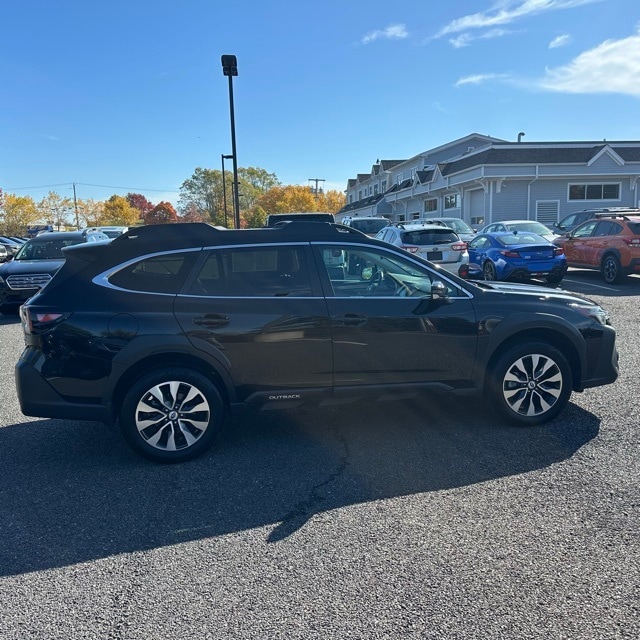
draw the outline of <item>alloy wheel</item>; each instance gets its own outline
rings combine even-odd
[[[504,400],[511,410],[520,415],[529,416],[539,416],[551,410],[561,396],[563,389],[563,377],[559,365],[551,358],[541,354],[529,354],[519,358],[508,368],[503,380],[502,389]]]

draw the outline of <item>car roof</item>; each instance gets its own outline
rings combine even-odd
[[[35,241],[42,242],[54,239],[72,239],[76,238],[80,239],[90,235],[103,235],[101,231],[83,230],[78,231],[70,231],[46,232],[28,240],[31,242]]]

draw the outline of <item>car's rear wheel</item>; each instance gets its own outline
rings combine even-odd
[[[562,281],[563,277],[563,275],[550,275],[546,277],[546,282],[549,284],[554,285],[558,284]]]
[[[604,279],[608,284],[620,283],[624,277],[620,262],[615,255],[609,254],[603,260],[601,266],[601,272]]]
[[[14,315],[18,313],[20,305],[11,304],[8,304],[4,305],[0,305],[0,314],[9,315]]]
[[[572,387],[572,376],[571,369],[564,354],[553,346],[542,342],[531,342],[513,346],[505,351],[492,368],[487,387],[489,399],[497,412],[509,423],[524,426],[533,426],[545,423],[558,416],[568,403]]]
[[[224,416],[224,404],[216,387],[208,378],[196,371],[180,368],[168,368],[148,374],[135,383],[125,397],[120,412],[120,428],[127,443],[138,453],[156,462],[182,462],[201,455],[211,446],[222,425]]]
[[[495,266],[492,262],[486,261],[483,266],[483,275],[484,279],[489,281],[493,281],[497,279]]]

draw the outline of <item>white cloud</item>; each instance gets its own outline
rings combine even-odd
[[[403,39],[408,37],[408,33],[404,24],[390,24],[385,29],[372,31],[364,35],[361,39],[361,44],[368,44],[379,39]]]
[[[446,25],[435,34],[436,39],[445,35],[464,32],[473,29],[481,29],[505,25],[524,18],[545,12],[576,7],[601,1],[602,0],[503,0],[484,12],[470,14],[454,20]]]
[[[637,34],[620,40],[608,40],[594,48],[582,53],[566,65],[551,69],[547,69],[544,78],[538,81],[537,87],[550,91],[576,94],[591,93],[613,93],[630,95],[640,97],[640,30]]]
[[[467,76],[461,78],[456,82],[454,86],[458,87],[471,84],[474,85],[478,85],[486,82],[491,80],[495,80],[508,78],[509,77],[505,74],[487,73],[489,74],[479,74]]]
[[[571,41],[571,36],[567,34],[563,34],[555,38],[549,43],[548,48],[552,49],[561,47],[567,44]]]
[[[463,33],[456,37],[449,40],[450,44],[456,48],[461,48],[469,45],[473,41],[478,40],[499,38],[511,33],[512,31],[504,29],[496,28],[477,35],[473,35],[467,32]]]

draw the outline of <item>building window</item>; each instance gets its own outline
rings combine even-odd
[[[387,187],[387,182],[385,179],[381,184],[381,191],[384,193],[386,191]]]
[[[420,218],[420,214],[419,212],[415,212],[411,214],[413,220],[419,220]]]
[[[569,184],[568,201],[585,200],[620,200],[620,183],[607,183],[603,184]]]
[[[400,184],[402,182],[403,178],[403,173],[400,173],[396,176],[397,184]]]
[[[349,197],[349,204],[353,203],[353,194],[350,194]]]
[[[457,193],[456,195],[448,195],[444,196],[444,209],[451,209],[460,207],[460,197]]]
[[[378,191],[379,187],[378,184],[375,184],[374,187],[374,195],[378,195]]]
[[[429,199],[424,201],[424,212],[432,212],[437,211],[438,207],[438,202],[436,198],[432,198],[434,199]]]
[[[359,190],[358,195],[358,200],[362,200],[362,190]]]

